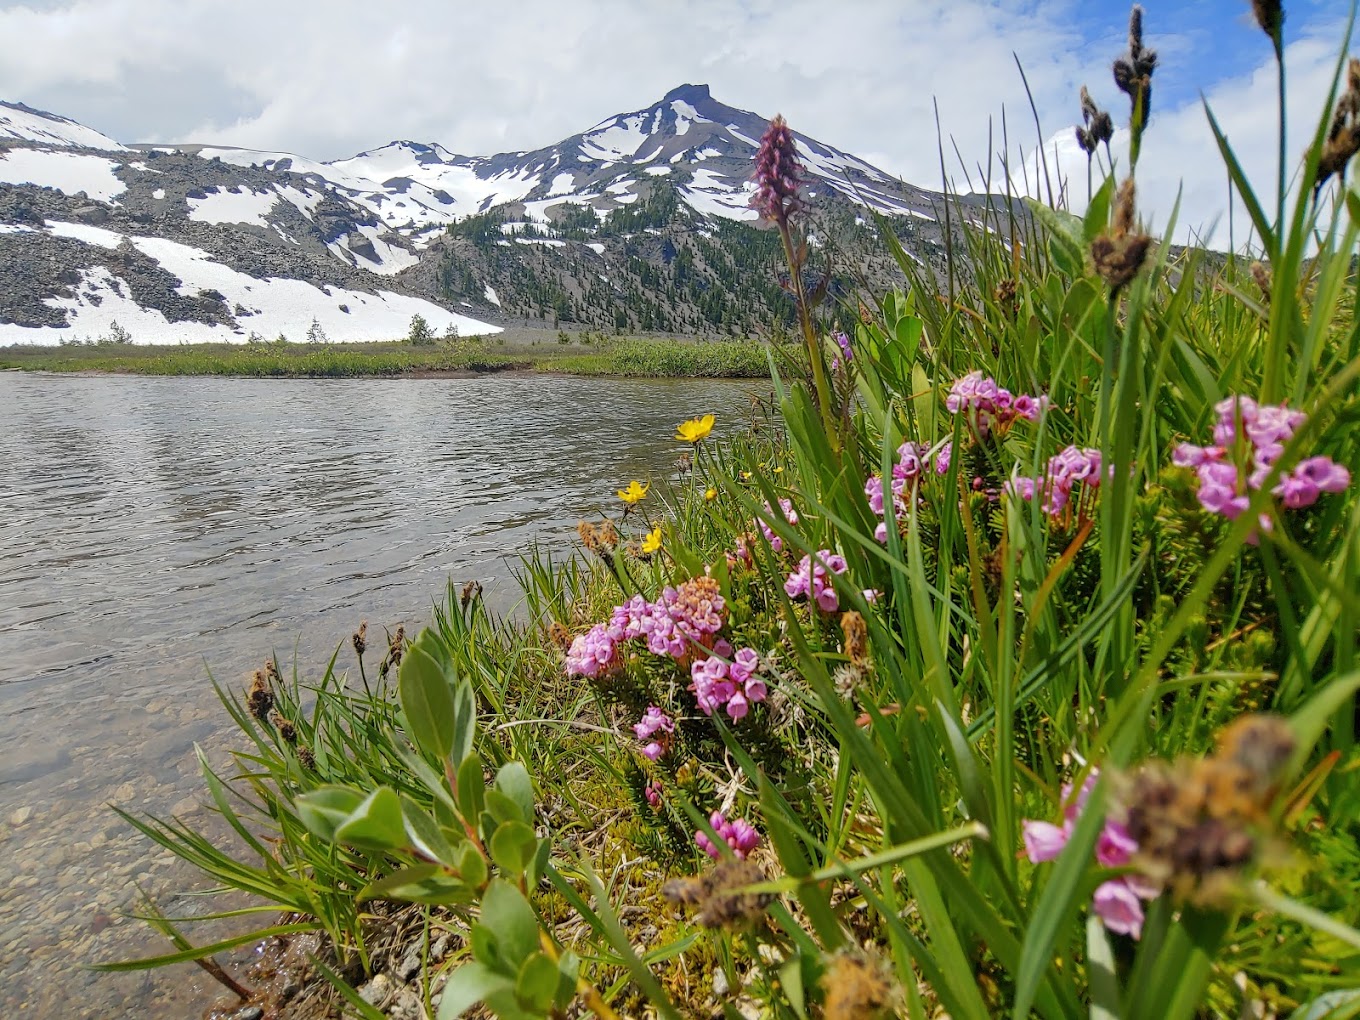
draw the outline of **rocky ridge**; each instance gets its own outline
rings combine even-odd
[[[332,339],[401,337],[412,314],[422,314],[437,331],[453,325],[465,336],[516,321],[533,325],[742,334],[788,312],[778,281],[779,247],[749,206],[751,164],[766,119],[715,101],[706,85],[683,85],[645,109],[617,115],[542,150],[464,157],[435,144],[400,141],[328,164],[291,154],[199,145],[125,145],[67,119],[14,104],[0,104],[0,265],[0,342],[50,343],[107,332],[115,321],[137,341],[242,340],[288,332],[298,339],[310,319]],[[813,243],[835,252],[836,288],[891,286],[901,274],[883,251],[875,215],[885,217],[913,257],[930,266],[941,259],[940,196],[895,180],[871,165],[814,139],[798,136],[815,214]]]

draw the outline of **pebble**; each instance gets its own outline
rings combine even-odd
[[[391,979],[385,974],[379,974],[358,989],[359,996],[367,1003],[378,1008],[382,1008],[395,991],[395,986]]]
[[[395,970],[396,975],[402,982],[409,982],[418,974],[421,968],[421,959],[418,950],[413,950],[401,960]]]
[[[10,824],[16,827],[23,825],[33,814],[33,809],[30,805],[20,808],[12,813],[9,817]]]
[[[725,971],[721,969],[716,969],[714,973],[713,984],[713,997],[720,999],[727,995],[730,990],[730,986]]]
[[[231,1020],[262,1020],[265,1011],[259,1006],[247,1006],[233,1014]]]

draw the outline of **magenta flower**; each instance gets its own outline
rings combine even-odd
[[[1116,878],[1105,882],[1098,886],[1093,896],[1092,907],[1107,929],[1116,933],[1128,935],[1136,940],[1140,938],[1145,916],[1140,898],[1124,879]]]
[[[1176,466],[1195,469],[1198,481],[1197,498],[1203,509],[1232,521],[1248,508],[1252,493],[1263,487],[1284,447],[1308,418],[1303,412],[1281,405],[1260,405],[1247,396],[1230,397],[1214,406],[1217,416],[1213,431],[1214,446],[1180,443],[1172,450],[1172,461]],[[1311,456],[1300,462],[1292,471],[1282,474],[1271,491],[1285,510],[1298,510],[1312,505],[1325,493],[1340,493],[1350,485],[1350,471],[1325,456]],[[1267,510],[1257,519],[1262,530],[1271,530],[1271,515]],[[1253,544],[1259,539],[1255,531],[1247,537]]]
[[[1018,417],[1035,422],[1049,406],[1049,399],[1045,396],[1014,395],[1008,390],[999,386],[994,379],[983,375],[982,371],[974,371],[955,381],[946,399],[946,407],[953,414],[964,414],[980,438],[988,438],[994,429],[1009,427]]]
[[[633,728],[638,741],[648,741],[642,752],[648,759],[655,761],[665,754],[669,746],[669,738],[675,728],[675,722],[658,707],[654,705],[648,708],[641,719]],[[650,740],[658,733],[662,734],[660,740]]]
[[[1108,930],[1139,939],[1144,919],[1142,901],[1156,898],[1161,891],[1151,883],[1137,875],[1128,875],[1108,880],[1098,887],[1093,897],[1092,908]],[[1065,848],[1098,777],[1098,770],[1092,769],[1080,789],[1074,791],[1070,784],[1063,787],[1063,824],[1059,826],[1046,822],[1027,819],[1022,820],[1022,835],[1026,856],[1035,864],[1055,860]],[[1139,848],[1122,823],[1107,818],[1097,841],[1095,852],[1096,861],[1101,867],[1114,868],[1128,866]]]
[[[767,684],[756,674],[760,667],[758,654],[752,648],[743,648],[734,654],[730,663],[717,655],[695,661],[691,667],[691,688],[695,694],[697,704],[706,715],[712,715],[717,709],[725,707],[729,717],[736,721],[748,714],[750,705],[762,702],[767,696]]]
[[[825,613],[834,612],[839,606],[838,596],[830,581],[830,573],[843,574],[848,568],[845,558],[828,550],[821,550],[817,553],[815,566],[810,556],[804,556],[796,569],[786,580],[784,587],[790,598],[806,597]]]
[[[1102,455],[1098,449],[1069,446],[1049,459],[1044,475],[1036,478],[1017,476],[1007,483],[1007,490],[1018,499],[1030,502],[1039,497],[1042,510],[1051,517],[1064,516],[1075,488],[1079,483],[1086,490],[1098,489],[1102,479]]]
[[[760,844],[760,836],[756,829],[743,819],[739,819],[729,822],[721,811],[715,811],[710,815],[710,824],[736,857],[743,860]],[[721,855],[720,849],[702,829],[695,832],[695,842],[706,854],[717,860]]]
[[[762,519],[757,522],[762,533],[774,552],[781,552],[783,548],[783,541]],[[779,499],[780,509],[786,521],[791,525],[798,525],[800,517],[794,508],[791,499]],[[773,516],[774,512],[768,503],[764,507],[767,514]]]
[[[577,636],[573,641],[566,656],[566,671],[568,675],[578,675],[595,678],[605,675],[618,663],[615,640],[610,635],[605,625],[597,624],[587,634]]]
[[[661,787],[659,783],[655,781],[649,781],[646,785],[644,791],[645,796],[650,806],[655,810],[659,810],[662,804]]]

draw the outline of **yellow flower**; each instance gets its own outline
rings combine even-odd
[[[712,431],[715,420],[714,415],[708,414],[698,418],[690,419],[677,426],[676,433],[677,440],[696,444],[708,436]]]
[[[658,526],[646,535],[641,546],[643,554],[651,554],[656,552],[661,548],[662,542],[662,528]]]
[[[618,498],[626,504],[631,505],[636,504],[645,497],[649,489],[649,485],[644,485],[636,480],[632,480],[626,489],[616,490]]]
[[[705,491],[704,496],[705,501],[713,501],[718,495],[716,488],[710,487]]]

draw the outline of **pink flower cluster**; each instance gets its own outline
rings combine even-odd
[[[830,613],[839,609],[839,598],[830,581],[830,573],[843,574],[847,569],[845,558],[828,550],[820,550],[816,555],[815,566],[811,556],[804,556],[796,569],[786,580],[784,586],[786,593],[792,598],[806,597],[824,612]]]
[[[711,577],[690,579],[677,587],[666,587],[658,600],[650,603],[640,595],[615,608],[608,623],[595,625],[589,632],[574,639],[566,655],[566,673],[594,678],[606,675],[621,663],[619,645],[634,639],[645,639],[648,649],[655,654],[668,655],[678,660],[685,659],[698,646],[707,647],[706,640],[723,626],[724,600]]]
[[[1015,395],[979,371],[974,371],[955,381],[946,400],[946,407],[952,414],[965,413],[981,438],[989,436],[994,429],[1007,427],[1018,417],[1035,422],[1050,404],[1048,396]]]
[[[675,730],[675,722],[656,705],[648,707],[642,718],[633,728],[638,741],[648,741],[641,753],[652,761],[657,761],[668,749],[670,736]],[[659,740],[653,739],[659,732],[661,736]]]
[[[1008,482],[1007,488],[1013,494],[1026,501],[1032,501],[1038,496],[1045,514],[1055,517],[1061,516],[1068,506],[1074,488],[1079,482],[1091,489],[1099,488],[1102,476],[1102,455],[1098,449],[1069,446],[1049,459],[1043,478],[1017,477]]]
[[[658,782],[654,781],[649,781],[644,788],[644,793],[647,800],[652,809],[659,810],[662,804],[662,788]]]
[[[763,535],[775,552],[781,552],[783,548],[782,539],[762,520],[758,520],[758,524]],[[799,524],[800,518],[790,499],[779,499],[779,507],[788,524],[795,525]],[[767,502],[764,508],[767,514],[773,516],[774,511]]]
[[[764,700],[767,695],[766,683],[757,675],[761,665],[757,654],[752,648],[743,648],[733,655],[730,662],[717,655],[696,661],[691,665],[692,687],[699,707],[707,715],[712,715],[715,710],[725,707],[727,714],[734,720],[739,720],[748,714],[750,705]]]
[[[909,483],[913,482],[923,474],[926,466],[927,450],[919,444],[909,441],[903,443],[898,449],[898,460],[893,467],[891,487],[895,517],[903,515],[907,508],[905,494]],[[884,484],[881,476],[873,475],[866,482],[864,490],[872,512],[881,519],[875,529],[875,537],[881,544],[887,540]]]
[[[1215,405],[1217,420],[1213,433],[1214,445],[1201,447],[1184,442],[1175,448],[1172,459],[1177,466],[1195,468],[1199,483],[1197,496],[1204,509],[1233,520],[1248,507],[1251,492],[1260,489],[1286,444],[1308,417],[1303,412],[1289,409],[1285,404],[1260,406],[1249,397],[1231,397]],[[1311,506],[1323,492],[1338,493],[1350,486],[1350,471],[1323,455],[1303,459],[1292,471],[1282,474],[1271,491],[1288,510]],[[1268,513],[1260,516],[1261,527],[1267,531],[1271,525]]]
[[[721,811],[714,811],[710,817],[710,823],[719,836],[728,846],[737,858],[743,860],[760,844],[760,836],[756,829],[742,818],[729,822]],[[718,847],[702,829],[695,832],[695,843],[712,858],[719,859],[721,852]]]
[[[1125,875],[1107,881],[1098,886],[1093,896],[1092,908],[1110,931],[1139,938],[1144,920],[1142,901],[1154,899],[1160,893],[1157,887],[1136,875]],[[1060,827],[1046,822],[1024,819],[1022,825],[1025,852],[1032,862],[1038,863],[1055,860],[1065,847],[1098,777],[1098,772],[1094,768],[1074,798],[1071,785],[1063,786],[1064,820]],[[1107,819],[1097,841],[1095,852],[1098,863],[1105,868],[1123,867],[1131,862],[1139,847],[1121,823]]]

